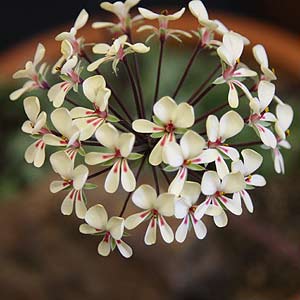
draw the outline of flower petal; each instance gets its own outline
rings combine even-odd
[[[239,104],[239,98],[237,90],[235,86],[232,82],[229,82],[229,85],[228,102],[231,108],[238,108]]]
[[[185,182],[187,178],[188,173],[187,168],[183,167],[184,168],[180,168],[176,176],[171,183],[169,187],[168,192],[177,196],[179,196],[181,193],[183,189]]]
[[[187,159],[191,159],[197,157],[202,151],[205,146],[205,142],[204,138],[200,136],[200,135],[193,131],[189,130],[182,137],[180,141],[180,144],[184,158]]]
[[[255,151],[251,149],[246,149],[241,152],[244,162],[246,173],[245,175],[249,175],[256,171],[258,169],[259,169],[262,164],[263,160],[263,158],[260,154]]]
[[[73,185],[76,190],[81,190],[86,182],[88,177],[89,172],[88,168],[84,165],[79,165],[74,169],[73,178]]]
[[[181,147],[175,142],[170,142],[172,143],[169,143],[165,146],[162,154],[163,158],[163,161],[167,164],[173,167],[179,167],[183,165],[184,159]]]
[[[262,187],[266,185],[266,181],[264,177],[260,175],[254,174],[256,175],[252,175],[247,181],[247,184],[250,185],[258,187]]]
[[[249,194],[246,190],[243,190],[241,193],[241,195],[244,201],[245,205],[247,209],[250,213],[253,213],[254,209],[253,205],[252,200]]]
[[[202,178],[201,189],[203,194],[206,195],[213,195],[218,191],[220,184],[220,179],[216,171],[208,171],[206,172],[205,172]]]
[[[104,146],[110,149],[115,150],[116,145],[117,146],[119,138],[119,134],[117,129],[112,125],[108,123],[106,123],[97,130],[96,135],[97,140]]]
[[[133,193],[132,198],[133,203],[138,207],[142,209],[147,210],[153,208],[153,204],[156,200],[157,196],[155,189],[152,186],[143,184],[145,185],[142,185]]]
[[[180,103],[177,107],[175,112],[175,116],[174,117],[173,122],[176,128],[188,128],[194,125],[195,119],[194,110],[192,106],[186,103]]]
[[[156,243],[156,238],[157,226],[156,219],[152,217],[147,228],[147,230],[145,234],[144,241],[146,245],[152,245]]]
[[[236,135],[241,132],[244,127],[244,121],[240,115],[237,112],[233,111],[229,111],[221,117],[220,122],[220,138],[221,136],[223,142],[229,138],[230,138]]]
[[[200,196],[201,192],[201,186],[200,184],[196,182],[186,181],[180,195],[181,195],[181,197],[185,199],[185,202],[189,204],[190,207],[195,204],[198,200]]]
[[[117,147],[119,148],[121,153],[122,157],[126,158],[132,151],[135,141],[135,135],[131,133],[122,133],[119,138]]]
[[[55,153],[50,156],[50,162],[55,173],[57,173],[63,177],[65,179],[71,179],[73,174],[74,163],[68,156],[64,151],[60,151]]]
[[[139,7],[138,9],[140,14],[146,19],[150,20],[154,20],[159,18],[160,15],[153,12],[147,9]]]
[[[61,206],[61,210],[62,214],[68,216],[72,214],[74,206],[74,203],[76,191],[73,188],[67,195],[63,201]]]
[[[133,129],[137,132],[142,133],[152,133],[164,131],[164,128],[154,123],[147,120],[141,119],[134,121],[132,125]]]
[[[75,207],[75,211],[77,218],[82,219],[84,219],[86,214],[87,210],[85,202],[83,198],[83,194],[81,190],[79,192],[78,190],[76,194]]]
[[[103,153],[95,152],[91,152],[85,155],[85,163],[89,165],[95,165],[103,163],[112,159],[115,157],[115,153]]]
[[[105,230],[108,221],[108,217],[107,213],[105,209],[102,205],[98,204],[94,206],[90,208],[89,208],[85,216],[85,220],[87,224],[96,229],[101,230]]]
[[[111,240],[111,238],[108,238],[106,241],[105,237],[100,243],[98,246],[98,251],[99,255],[103,256],[105,257],[109,255],[111,250],[111,244],[110,246]]]
[[[168,217],[170,217],[174,215],[175,199],[175,195],[173,194],[168,193],[164,193],[158,196],[158,197],[153,204],[153,207],[158,211],[160,215]]]
[[[222,181],[221,187],[221,191],[227,194],[236,193],[234,192],[239,192],[244,189],[245,189],[245,183],[244,176],[239,172],[235,173],[231,173],[225,176]]]
[[[173,117],[176,115],[177,105],[173,99],[171,97],[167,96],[160,99],[160,100],[155,103],[153,110],[156,117],[165,124],[167,124],[171,121],[173,121]]]
[[[261,103],[261,106],[262,110],[269,106],[269,105],[272,101],[275,95],[275,86],[273,83],[265,81],[261,81],[259,84],[258,89],[258,97]]]
[[[136,186],[136,180],[134,175],[132,171],[128,165],[128,163],[126,159],[125,158],[122,162],[121,171],[121,182],[123,187],[126,192],[131,192],[135,190]]]
[[[158,220],[159,227],[161,234],[161,235],[163,239],[166,243],[172,243],[174,240],[174,234],[171,227],[169,225],[165,220],[163,217],[164,216],[159,215]]]
[[[72,83],[66,82],[60,82],[62,83],[58,83],[53,86],[52,86],[48,92],[48,97],[51,103],[52,101],[54,106],[54,107],[58,108],[58,107],[62,106],[66,96],[71,89],[72,87]]]
[[[219,136],[220,126],[218,119],[215,115],[211,115],[207,118],[206,125],[207,134],[209,141],[214,142],[218,139]]]
[[[111,193],[115,193],[119,187],[120,177],[121,160],[119,158],[119,160],[115,162],[107,176],[105,182],[105,188],[106,192]]]
[[[177,229],[175,234],[175,238],[177,242],[182,243],[184,242],[187,236],[188,231],[189,227],[189,217],[187,214]]]
[[[207,233],[207,229],[204,223],[200,220],[197,220],[194,216],[191,218],[194,230],[197,238],[200,239],[204,239]]]
[[[53,181],[52,183],[51,181],[50,188],[51,193],[55,193],[59,192],[63,190],[67,187],[65,183],[65,181]]]
[[[213,217],[214,221],[216,225],[216,226],[221,228],[227,226],[228,222],[228,218],[225,212],[223,210],[222,213],[218,215],[214,216]]]
[[[118,240],[116,241],[117,247],[122,256],[126,258],[130,258],[133,254],[133,251],[131,247],[123,241],[122,240]]]
[[[125,227],[129,230],[131,230],[135,228],[143,222],[151,213],[150,211],[145,211],[129,216],[125,221]]]
[[[111,217],[107,224],[107,231],[109,231],[113,239],[114,238],[115,240],[119,240],[122,238],[124,231],[124,224],[125,222],[123,218],[119,217]]]
[[[31,96],[33,97],[29,97],[25,98],[23,103],[25,112],[29,119],[34,125],[36,121],[40,111],[40,103],[38,98]]]

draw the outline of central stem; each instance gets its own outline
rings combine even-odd
[[[161,37],[160,40],[160,49],[159,60],[158,64],[157,77],[155,91],[153,102],[153,105],[157,102],[158,98],[160,83],[161,72],[162,64],[163,55],[164,53],[165,37]]]

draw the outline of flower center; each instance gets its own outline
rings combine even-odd
[[[121,158],[122,156],[120,151],[121,150],[116,148],[115,151],[115,158]]]
[[[171,120],[169,123],[169,125],[168,123],[165,127],[165,131],[169,133],[173,133],[175,131],[175,127],[172,122]]]
[[[218,139],[214,142],[208,141],[208,148],[215,148],[219,147],[222,143],[221,144],[221,139],[220,138]]]

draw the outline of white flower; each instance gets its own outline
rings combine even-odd
[[[82,220],[85,216],[87,210],[83,193],[83,188],[88,178],[89,169],[84,165],[80,165],[74,168],[74,162],[69,158],[65,152],[61,151],[55,153],[51,155],[50,160],[54,172],[61,176],[62,180],[58,181],[53,181],[50,186],[50,190],[52,193],[56,193],[66,189],[70,189],[62,204],[61,209],[62,214],[67,215],[71,215],[73,211],[75,203],[75,208],[76,216]]]
[[[28,97],[24,99],[24,106],[25,112],[29,120],[25,121],[22,127],[22,131],[31,135],[41,137],[26,149],[25,155],[25,159],[27,163],[33,163],[35,167],[40,167],[44,164],[45,158],[45,148],[46,146],[42,139],[43,135],[49,132],[46,124],[47,114],[44,112],[40,112],[40,103],[38,97]]]
[[[259,169],[263,161],[263,157],[259,154],[253,150],[249,149],[246,149],[241,152],[243,158],[243,162],[240,160],[232,163],[231,170],[232,168],[232,172],[240,172],[244,177],[246,185],[246,188],[238,192],[234,193],[233,197],[234,201],[241,201],[241,197],[242,198],[249,212],[253,213],[254,210],[252,200],[248,192],[247,193],[247,188],[251,187],[261,187],[266,185],[266,181],[263,176],[256,174],[252,174],[258,169]]]
[[[229,173],[228,167],[224,160],[223,155],[224,155],[234,161],[239,159],[239,153],[236,149],[225,144],[226,140],[237,135],[243,130],[244,126],[244,121],[238,113],[234,111],[229,111],[221,117],[220,122],[215,115],[210,115],[207,119],[206,125],[208,140],[207,146],[211,149],[215,149],[216,153],[216,158],[215,162],[217,171],[220,177],[222,178]]]
[[[244,92],[246,96],[250,99],[252,98],[251,94],[248,89],[240,80],[249,77],[253,77],[257,75],[257,73],[243,66],[239,68],[239,61],[244,49],[244,40],[240,35],[233,32],[226,32],[223,37],[223,43],[217,50],[218,54],[221,59],[226,65],[223,71],[223,75],[215,80],[213,83],[217,85],[226,83],[229,87],[228,99],[229,105],[233,108],[237,108],[239,105],[239,98],[236,86],[240,88]]]
[[[150,133],[154,134],[153,137],[160,137],[160,140],[153,149],[150,155],[149,160],[150,163],[155,166],[161,164],[162,160],[162,156],[164,147],[170,142],[175,141],[175,133],[180,133],[182,129],[186,129],[192,127],[195,121],[195,119],[193,107],[186,103],[181,103],[177,106],[176,102],[171,98],[167,96],[162,98],[156,102],[153,109],[154,113],[154,119],[155,123],[149,121],[144,119],[141,119],[134,121],[132,126],[135,131],[141,133]]]
[[[17,90],[10,94],[10,99],[14,101],[20,98],[23,94],[32,90],[39,89],[48,89],[48,84],[45,79],[45,76],[47,72],[47,66],[44,62],[39,68],[38,66],[44,58],[45,54],[45,48],[42,44],[38,44],[33,61],[28,61],[25,66],[25,69],[17,71],[13,76],[14,79],[29,79],[25,83],[22,88]]]
[[[85,162],[90,165],[102,164],[109,161],[113,161],[113,165],[105,180],[105,190],[109,193],[115,193],[119,186],[120,180],[120,176],[122,185],[125,191],[131,192],[135,189],[136,185],[136,181],[135,177],[128,164],[128,160],[133,149],[135,141],[135,135],[131,133],[124,133],[120,134],[116,128],[112,124],[107,123],[102,126],[97,130],[96,135],[97,140],[105,147],[107,148],[107,152],[94,152],[88,153],[85,157]]]
[[[65,151],[72,160],[75,160],[76,156],[78,152],[81,147],[80,130],[77,126],[73,125],[72,119],[69,111],[65,108],[60,108],[53,111],[51,115],[51,119],[52,123],[58,132],[56,134],[50,133],[44,135],[43,138],[44,143],[48,145],[60,147],[66,147]]]
[[[274,75],[274,71],[269,68],[269,62],[267,54],[265,48],[261,45],[257,45],[253,47],[253,54],[257,62],[260,65],[263,75],[261,76],[261,80],[272,81],[277,80],[277,78],[275,74]]]
[[[85,220],[87,224],[82,224],[79,229],[81,233],[85,234],[94,235],[104,235],[103,240],[99,244],[98,249],[98,253],[103,256],[108,256],[112,250],[114,250],[116,246],[123,257],[127,258],[131,257],[133,253],[132,248],[123,241],[122,240],[124,233],[124,219],[119,217],[111,217],[108,221],[108,216],[106,210],[102,205],[98,204],[88,209],[88,210],[85,216]]]
[[[118,17],[120,23],[116,24],[111,22],[96,22],[92,24],[92,27],[96,29],[109,28],[113,30],[114,31],[122,31],[123,33],[127,33],[128,29],[132,27],[133,23],[141,19],[141,16],[137,16],[131,19],[130,12],[130,10],[140,2],[140,0],[126,0],[124,3],[120,1],[119,1],[112,3],[106,2],[102,2],[100,5],[101,8],[112,13]]]
[[[242,191],[245,187],[245,181],[243,175],[239,172],[235,173],[231,173],[227,175],[221,180],[216,171],[208,171],[204,173],[201,184],[201,189],[203,194],[206,195],[206,200],[201,204],[197,208],[195,212],[195,216],[199,221],[205,214],[213,216],[215,224],[219,227],[223,227],[227,225],[228,219],[223,207],[224,207],[234,214],[237,215],[241,215],[242,211],[241,203],[224,195],[231,194]]]
[[[159,29],[151,25],[144,25],[138,28],[137,32],[150,31],[154,32],[146,39],[147,43],[152,37],[157,36],[162,40],[166,40],[170,37],[176,40],[181,42],[180,35],[190,38],[193,36],[191,34],[185,31],[176,29],[169,29],[168,26],[169,21],[174,21],[180,19],[183,15],[185,11],[185,8],[183,8],[179,11],[173,14],[168,14],[168,11],[164,11],[160,14],[155,13],[147,9],[143,8],[139,8],[139,11],[143,18],[150,20],[158,20],[159,24]]]
[[[104,77],[100,75],[96,75],[86,79],[83,83],[83,92],[86,97],[93,105],[93,109],[89,109],[81,107],[76,107],[71,110],[71,115],[74,120],[74,124],[81,129],[81,139],[84,140],[89,139],[95,132],[106,120],[108,116],[108,101],[111,95],[111,91],[106,87],[106,83]]]
[[[114,41],[112,45],[104,44],[105,43],[96,44],[93,48],[93,53],[98,54],[104,55],[104,57],[95,61],[89,65],[87,69],[91,72],[96,70],[100,65],[107,62],[112,61],[112,67],[115,73],[117,72],[117,66],[120,61],[124,60],[125,56],[132,53],[140,53],[144,54],[150,51],[150,47],[146,46],[142,43],[131,44],[127,42],[128,37],[126,35],[122,35],[122,36],[118,38]]]
[[[134,229],[140,224],[147,219],[151,219],[150,220],[145,236],[144,240],[147,245],[152,245],[156,243],[156,238],[157,224],[158,224],[163,240],[167,243],[172,243],[174,239],[174,234],[171,228],[167,223],[164,217],[170,217],[174,215],[174,207],[175,195],[169,193],[165,193],[157,196],[156,192],[151,186],[147,185],[142,185],[133,193],[132,198],[133,203],[138,207],[144,210],[144,211],[133,215],[127,218],[125,222],[125,227],[130,230]]]
[[[287,149],[291,149],[291,144],[287,140],[289,133],[289,129],[292,123],[294,117],[294,113],[292,107],[282,102],[278,102],[280,103],[276,107],[276,115],[277,119],[275,123],[275,130],[277,134],[277,144],[275,149],[271,149],[274,162],[274,166],[275,170],[278,174],[285,174],[285,168],[283,155],[281,153],[281,148]]]
[[[58,83],[51,87],[49,91],[48,90],[48,95],[50,102],[53,102],[54,107],[58,108],[58,107],[62,106],[65,99],[67,95],[72,88],[76,91],[78,90],[78,85],[81,81],[80,76],[81,69],[80,66],[80,62],[77,66],[78,60],[77,56],[73,56],[72,58],[65,63],[61,70],[61,71],[63,82]]]
[[[205,169],[196,165],[209,163],[216,160],[216,152],[213,150],[203,150],[206,145],[205,140],[199,135],[193,131],[189,130],[182,137],[180,141],[180,145],[175,142],[171,142],[166,145],[163,154],[163,161],[174,168],[179,168],[178,172],[176,176],[170,185],[168,191],[176,195],[180,194],[183,188],[185,182],[188,176],[188,169],[195,170],[200,170],[198,171]]]
[[[63,56],[64,59],[67,60],[71,58],[72,56],[76,56],[81,54],[83,39],[81,38],[77,38],[76,36],[78,31],[86,25],[89,16],[85,9],[83,9],[78,16],[74,24],[74,25],[69,32],[63,32],[57,35],[55,39],[57,40],[55,41],[62,41],[62,45],[61,49]]]
[[[276,117],[272,113],[268,112],[268,106],[272,101],[274,97],[275,93],[275,85],[269,82],[265,81],[260,81],[258,88],[258,98],[252,98],[250,101],[251,114],[248,120],[248,124],[253,127],[260,138],[262,140],[263,144],[274,149],[277,145],[277,141],[275,136],[273,132],[266,127],[270,124],[266,122],[276,122]]]
[[[200,220],[196,219],[194,213],[197,208],[195,204],[198,200],[201,192],[201,187],[199,183],[193,182],[185,182],[184,187],[180,195],[180,197],[175,203],[175,217],[179,219],[183,219],[182,223],[181,223],[176,232],[175,237],[177,242],[183,243],[185,240],[189,229],[192,223],[197,239],[204,239],[207,233],[207,229],[204,223]]]

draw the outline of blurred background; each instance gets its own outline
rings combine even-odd
[[[209,219],[205,219],[209,232],[205,240],[197,241],[191,236],[183,246],[176,244],[169,246],[160,241],[156,246],[145,248],[142,239],[144,225],[127,240],[135,249],[134,259],[127,261],[115,253],[105,260],[96,254],[98,239],[80,235],[77,228],[80,223],[75,217],[64,218],[60,213],[61,195],[51,195],[47,188],[52,178],[48,164],[41,171],[24,162],[23,153],[31,141],[18,130],[25,117],[21,100],[12,104],[8,98],[9,93],[22,84],[11,80],[11,75],[33,56],[37,42],[43,42],[48,50],[46,60],[52,64],[59,55],[59,44],[52,40],[56,34],[71,27],[80,10],[85,7],[95,20],[109,20],[111,16],[100,11],[98,1],[54,1],[48,2],[28,0],[18,3],[11,1],[5,4],[0,20],[1,39],[0,44],[0,93],[2,100],[0,115],[0,132],[2,143],[0,150],[0,295],[0,299],[26,300],[31,299],[97,299],[103,297],[110,299],[124,299],[251,300],[300,300],[300,187],[299,183],[300,85],[300,2],[291,0],[281,1],[277,0],[227,1],[216,0],[204,1],[214,17],[219,18],[232,29],[248,36],[253,43],[263,43],[269,52],[271,64],[279,77],[277,93],[283,100],[293,105],[296,114],[290,138],[294,150],[284,153],[286,160],[286,176],[275,175],[270,154],[257,148],[266,158],[261,173],[268,178],[268,186],[253,193],[256,209],[253,216],[246,213],[241,217],[230,216],[229,225],[223,229],[216,229]],[[162,80],[161,95],[167,94],[173,91],[189,58],[193,46],[190,42],[186,48],[179,44],[169,44],[164,61],[165,67]],[[204,80],[208,70],[213,70],[217,59],[202,52],[177,100],[183,100]],[[145,96],[151,98],[157,57],[157,43],[152,41],[153,53],[148,57],[139,59],[142,69]],[[98,190],[90,193],[91,204],[99,202],[108,204],[118,211],[125,194],[109,197]],[[140,6],[177,9],[189,1],[141,1]],[[207,112],[211,105],[224,101],[224,90],[220,89],[210,94],[197,113]],[[87,36],[87,41],[108,40],[109,36],[106,31],[83,30],[81,34]],[[115,88],[123,93],[125,99],[130,99],[130,90],[125,90],[120,84],[124,75],[121,69],[119,80],[115,80],[108,66],[105,70],[109,79],[114,81]],[[175,27],[195,29],[195,19],[187,17],[179,24],[171,24]],[[254,64],[249,51],[244,56],[247,63]],[[93,181],[101,187],[103,180],[99,178]],[[145,172],[141,182],[149,180]],[[39,93],[45,104],[45,93]],[[129,213],[136,210],[130,205]]]

